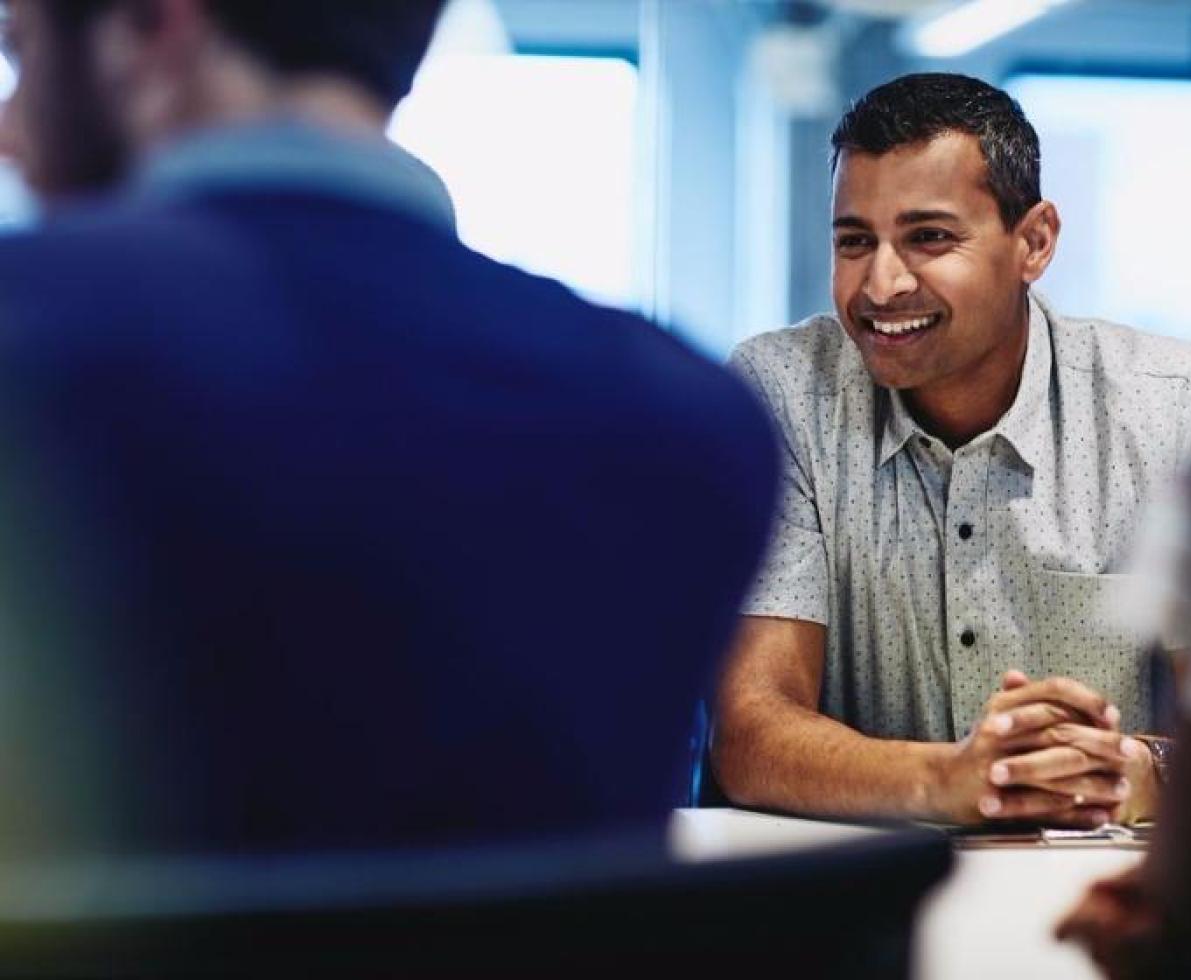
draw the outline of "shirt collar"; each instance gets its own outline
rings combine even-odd
[[[1018,391],[1010,408],[989,433],[999,435],[1007,441],[1028,466],[1035,466],[1044,447],[1045,432],[1043,424],[1049,418],[1045,408],[1049,401],[1052,355],[1048,311],[1044,303],[1031,292],[1028,298],[1029,312],[1027,350]],[[928,437],[905,406],[899,391],[881,388],[878,392],[878,410],[883,419],[877,466],[881,467],[916,436]]]
[[[420,160],[384,138],[335,133],[293,119],[274,119],[205,129],[186,136],[154,152],[140,168],[133,181],[134,191],[150,194],[180,196],[212,189],[286,189],[313,190],[375,205],[392,207],[454,234],[457,226],[450,196],[438,175]]]
[[[884,418],[878,462],[878,467],[882,466],[902,449],[909,440],[917,435],[925,435],[905,407],[899,393],[895,390],[881,387],[877,392],[879,411]]]
[[[1027,353],[1018,392],[1012,405],[993,430],[1009,443],[1028,466],[1035,468],[1042,456],[1048,436],[1050,390],[1053,360],[1049,314],[1044,302],[1031,293],[1029,300],[1030,317]]]

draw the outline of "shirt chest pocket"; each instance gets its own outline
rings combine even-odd
[[[1069,676],[1096,690],[1121,709],[1123,730],[1148,730],[1150,710],[1149,674],[1145,656],[1146,635],[1129,620],[1129,605],[1135,601],[1137,585],[1134,575],[1088,574],[1043,570],[1032,573],[1032,587],[1034,608],[1032,637],[1035,657],[1047,676]]]

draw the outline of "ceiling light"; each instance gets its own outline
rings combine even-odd
[[[945,58],[963,55],[1040,17],[1052,9],[1071,0],[970,0],[961,5],[937,14],[909,22],[904,29],[903,42],[913,54],[933,58]]]

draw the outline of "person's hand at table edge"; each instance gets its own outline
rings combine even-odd
[[[1119,875],[1095,882],[1055,927],[1054,936],[1061,941],[1070,941],[1082,946],[1110,980],[1120,980],[1155,975],[1152,966],[1162,927],[1162,920],[1147,886],[1144,865],[1138,865]]]

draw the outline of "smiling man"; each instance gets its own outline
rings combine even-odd
[[[816,813],[908,816],[962,823],[1019,818],[1079,826],[1152,815],[1160,781],[1152,723],[1145,641],[1117,619],[1127,586],[1120,574],[1141,501],[1172,475],[1191,438],[1191,348],[1115,325],[1060,316],[1030,290],[1053,258],[1061,224],[1055,206],[1040,196],[1038,137],[1014,100],[983,82],[954,74],[903,77],[872,91],[847,113],[834,133],[834,315],[748,340],[733,358],[768,403],[784,439],[784,489],[768,559],[756,582],[720,692],[712,756],[721,785],[736,802]]]

